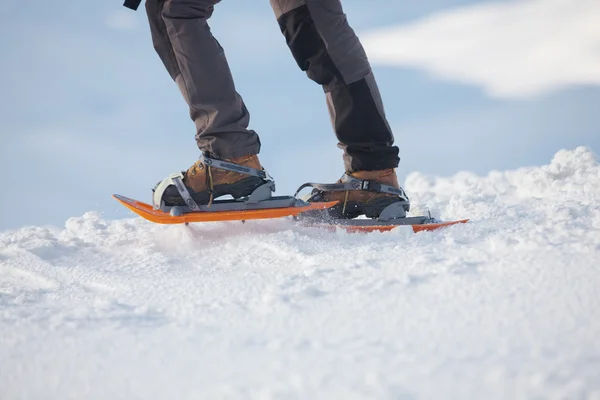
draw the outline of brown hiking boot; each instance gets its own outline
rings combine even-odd
[[[386,185],[401,191],[403,195],[356,189],[358,190],[329,191],[325,190],[313,192],[313,197],[312,201],[338,201],[339,204],[329,209],[329,215],[336,218],[354,218],[364,214],[366,216],[370,218],[377,218],[382,211],[389,205],[403,200],[407,203],[405,207],[407,212],[409,208],[409,201],[400,186],[394,169],[386,169],[375,171],[359,171],[346,174],[361,181],[368,181],[375,182],[382,185]],[[344,183],[343,178],[337,181],[337,185]]]
[[[218,168],[207,165],[201,160],[197,160],[184,174],[183,182],[195,202],[199,205],[205,205],[211,203],[213,199],[226,195],[230,195],[236,199],[250,195],[255,189],[265,183],[265,180],[259,177]],[[238,158],[223,160],[241,166],[259,170],[263,170],[257,155],[251,155]],[[176,187],[172,185],[165,190],[162,198],[167,206],[180,205],[185,205],[185,203]]]

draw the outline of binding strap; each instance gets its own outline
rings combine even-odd
[[[201,163],[208,167],[212,167],[225,170],[244,174],[258,177],[265,180],[269,181],[273,181],[273,178],[265,171],[252,168],[217,159],[211,158],[207,154],[202,154],[199,159],[200,159]]]
[[[402,188],[398,188],[371,180],[361,180],[353,177],[347,174],[344,174],[341,179],[341,183],[330,184],[306,183],[299,187],[294,196],[298,196],[299,192],[308,187],[312,187],[320,191],[354,191],[358,190],[397,195],[405,201],[409,201],[408,197]]]
[[[194,211],[199,211],[199,208],[197,204],[193,199],[183,182],[183,173],[174,173],[169,176],[159,183],[154,190],[153,199],[153,208],[156,210],[162,209],[162,198],[165,191],[169,186],[174,185],[178,191],[180,195],[190,209]]]
[[[131,9],[135,11],[135,9],[136,11],[141,3],[141,0],[125,0],[123,5],[126,7]]]

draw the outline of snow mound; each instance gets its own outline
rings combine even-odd
[[[417,212],[433,211],[444,219],[471,218],[471,223],[416,235],[404,227],[388,233],[351,234],[301,227],[288,220],[204,224],[189,227],[153,225],[137,218],[107,222],[96,212],[67,220],[64,229],[30,227],[0,233],[0,385],[2,398],[175,399],[256,399],[541,398],[600,398],[600,166],[590,149],[560,150],[549,165],[488,174],[482,177],[466,172],[445,179],[416,173],[409,176],[405,186]]]

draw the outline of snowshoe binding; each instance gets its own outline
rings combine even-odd
[[[331,184],[307,183],[301,186],[297,191],[296,195],[305,188],[312,187],[313,191],[304,199],[309,202],[338,201],[336,206],[327,209],[327,219],[352,219],[364,215],[368,218],[387,218],[392,217],[403,218],[410,209],[410,202],[404,190],[399,186],[396,175],[393,169],[378,171],[362,171],[351,173],[345,173],[337,183]],[[322,212],[320,218],[324,217]]]
[[[300,219],[311,225],[325,225],[337,226],[357,231],[386,230],[391,229],[399,225],[418,225],[436,222],[432,217],[406,217],[410,209],[410,201],[404,190],[399,185],[395,171],[391,169],[377,171],[360,171],[352,173],[345,173],[340,180],[333,184],[306,183],[298,189],[296,195],[305,188],[312,187],[313,191],[304,199],[309,202],[338,201],[335,206],[322,210],[314,210],[301,214]],[[365,216],[367,218],[356,219],[361,216]]]
[[[187,171],[173,174],[158,184],[153,190],[153,203],[160,208],[179,206],[186,206],[193,210],[202,205],[211,205],[214,199],[227,195],[237,199],[247,196],[259,187],[272,181],[262,167],[256,155],[248,156],[230,160],[218,160],[203,154],[198,161],[191,166]]]

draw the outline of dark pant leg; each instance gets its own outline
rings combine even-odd
[[[393,146],[394,138],[385,116],[383,105],[368,59],[359,40],[349,25],[339,0],[271,0],[271,4],[288,45],[299,67],[306,72],[309,78],[323,86],[333,126],[341,148],[344,149],[344,162],[347,171],[370,170],[378,170],[397,167],[399,162],[397,146]]]
[[[207,22],[213,12],[214,5],[221,0],[147,0],[146,5],[154,46],[168,71],[179,87],[190,108],[190,114],[196,126],[197,131],[196,138],[199,148],[217,158],[228,159],[259,153],[260,143],[257,133],[248,129],[250,116],[241,97],[237,92],[223,49],[213,36]]]

